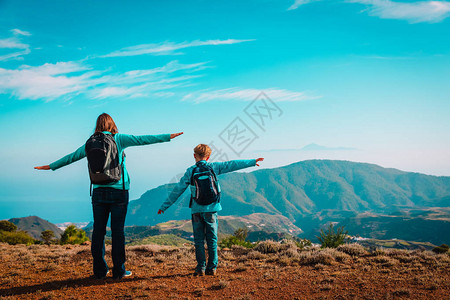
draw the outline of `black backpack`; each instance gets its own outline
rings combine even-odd
[[[86,141],[85,148],[86,156],[88,161],[89,177],[90,175],[91,184],[98,184],[103,185],[119,181],[123,173],[123,161],[125,154],[122,154],[122,165],[120,165],[119,160],[118,148],[113,135],[96,132]],[[123,179],[123,188],[125,191],[125,184]]]
[[[194,185],[196,188],[196,194],[191,196],[190,207],[192,206],[192,200],[193,200],[200,205],[208,205],[216,202],[220,202],[220,193],[217,178],[213,170],[210,166],[203,162],[197,162],[196,166],[193,170],[191,178],[191,185]]]

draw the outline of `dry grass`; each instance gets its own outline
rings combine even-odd
[[[293,243],[286,241],[279,243],[269,241],[252,250],[235,247],[229,251],[220,251],[218,276],[192,277],[195,266],[195,255],[192,247],[179,248],[150,245],[127,247],[127,266],[135,275],[130,281],[116,282],[110,278],[101,282],[90,279],[92,262],[89,246],[28,246],[20,245],[12,246],[0,244],[0,274],[0,297],[14,299],[69,299],[69,295],[74,299],[192,299],[198,297],[209,299],[311,299],[328,298],[361,299],[365,298],[378,299],[412,298],[425,299],[445,299],[450,289],[450,255],[424,251],[386,250],[379,249],[371,254],[357,246],[345,245],[337,249],[317,249],[301,250]],[[111,266],[111,247],[107,246],[107,264]]]
[[[277,242],[270,240],[266,240],[268,241],[259,242],[254,248],[255,251],[258,251],[265,254],[272,253],[278,253],[281,248],[281,244]]]
[[[354,243],[355,244],[345,244],[338,246],[337,250],[352,256],[356,257],[360,257],[368,254],[368,252],[362,245]]]

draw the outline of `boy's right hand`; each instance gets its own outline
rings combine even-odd
[[[163,212],[160,208],[158,211],[158,214],[163,214],[164,212],[164,210]]]
[[[265,159],[263,158],[257,158],[256,161],[256,166],[259,166],[258,162],[262,161]]]

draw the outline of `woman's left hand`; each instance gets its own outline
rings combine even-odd
[[[170,135],[170,139],[172,139],[178,136],[183,134],[185,132],[178,132],[180,133],[175,133]]]
[[[42,166],[38,166],[34,167],[34,169],[41,170],[49,170],[51,169],[49,165],[46,165]]]

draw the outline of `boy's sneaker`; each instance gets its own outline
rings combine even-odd
[[[205,275],[205,271],[201,270],[201,271],[196,270],[193,275],[196,276],[204,276]]]
[[[130,277],[132,274],[132,272],[130,271],[125,271],[125,273],[120,276],[116,276],[112,278],[117,279],[121,279],[126,277]]]
[[[206,272],[206,276],[207,275],[215,276],[216,274],[216,269],[209,269],[211,270],[206,270],[205,274]]]

